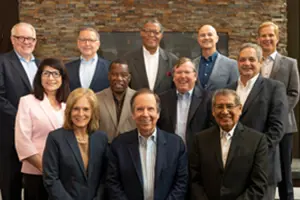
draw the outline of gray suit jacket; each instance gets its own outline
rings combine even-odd
[[[270,77],[271,78],[277,80],[285,84],[287,96],[288,97],[289,111],[285,132],[288,133],[298,132],[297,126],[296,119],[295,120],[294,110],[293,110],[298,102],[299,98],[299,92],[300,88],[299,83],[299,76],[297,64],[297,60],[282,55],[278,53],[277,53]]]
[[[131,78],[130,87],[135,90],[138,90],[142,88],[149,88],[149,84],[146,72],[144,59],[143,54],[143,49],[141,48],[136,50],[135,50],[126,54],[125,53],[124,59],[127,60],[131,75]],[[172,69],[174,65],[178,59],[175,55],[160,48],[159,51],[159,65],[156,80],[154,87],[154,92],[159,93],[161,93],[171,88],[173,84],[172,73]]]
[[[219,53],[214,64],[212,73],[211,74],[209,80],[205,89],[211,91],[213,91],[219,89],[224,88],[228,85],[238,80],[239,74],[237,63],[236,61],[225,56]],[[193,64],[194,63],[197,70],[198,72],[201,58],[201,56],[193,60]],[[201,83],[200,85],[199,83],[200,87],[202,87]]]
[[[119,121],[119,123],[117,123],[117,119],[116,108],[115,103],[113,99],[113,95],[110,87],[96,94],[100,107],[100,124],[99,130],[100,130],[107,133],[109,141],[109,143],[117,136],[121,133],[122,133],[135,129],[136,127],[134,120],[132,118],[131,110],[130,101],[135,92],[135,91],[129,88],[127,88],[127,90],[123,104],[123,105]]]

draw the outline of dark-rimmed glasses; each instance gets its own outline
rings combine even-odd
[[[51,74],[53,78],[58,78],[62,75],[57,71],[53,71],[53,72],[45,70],[42,72],[42,76],[47,77],[49,78]]]
[[[31,37],[17,36],[14,35],[13,37],[17,39],[18,41],[23,43],[24,42],[27,40],[28,42],[32,43],[36,41],[36,38]]]

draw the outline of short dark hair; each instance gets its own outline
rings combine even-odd
[[[149,23],[153,24],[157,24],[159,26],[161,34],[162,33],[164,32],[164,28],[162,24],[160,23],[158,19],[154,18],[151,19],[148,19],[144,21],[143,26],[143,28],[145,24]]]
[[[65,67],[61,60],[54,58],[46,58],[41,62],[39,66],[33,82],[33,94],[37,99],[42,100],[43,100],[45,91],[43,87],[41,82],[41,78],[44,68],[47,66],[51,67],[59,71],[60,75],[61,75],[62,81],[61,87],[57,90],[56,96],[56,100],[59,102],[66,102],[68,96],[70,92],[69,83],[69,78]]]
[[[124,59],[119,58],[115,60],[110,63],[109,67],[109,71],[110,73],[113,64],[123,64],[128,66],[128,62]],[[129,72],[129,67],[128,70]]]
[[[231,89],[226,89],[222,88],[224,89],[219,89],[214,92],[212,99],[212,106],[215,106],[216,102],[216,97],[219,96],[228,96],[232,95],[234,98],[235,105],[242,105],[240,98],[236,91]]]
[[[155,97],[156,103],[156,107],[159,114],[161,110],[160,100],[159,96],[151,90],[147,88],[143,88],[141,89],[136,92],[135,93],[132,97],[130,101],[131,108],[132,114],[134,110],[134,102],[137,96],[141,95],[142,94],[151,94]]]

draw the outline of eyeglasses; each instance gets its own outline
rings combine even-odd
[[[59,78],[61,76],[60,72],[56,71],[53,71],[53,72],[45,70],[45,71],[42,72],[42,76],[47,77],[49,78],[51,74],[53,78]]]
[[[152,34],[156,36],[160,34],[162,32],[160,31],[153,30],[147,29],[143,29],[141,30],[147,34],[147,35],[151,35]]]
[[[78,38],[78,41],[82,43],[88,43],[86,42],[92,43],[94,43],[100,40],[96,39],[90,39],[82,38]]]
[[[214,106],[216,109],[223,110],[226,108],[228,110],[232,110],[238,106],[239,105],[233,104],[215,104]]]
[[[26,40],[31,43],[36,41],[36,38],[29,37],[19,36],[12,36],[15,38],[20,42],[25,42]]]

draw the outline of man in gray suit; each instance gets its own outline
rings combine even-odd
[[[116,60],[111,63],[109,69],[108,78],[110,83],[110,87],[96,94],[100,105],[100,130],[106,132],[108,136],[109,143],[117,136],[121,133],[129,131],[137,127],[136,126],[134,120],[132,119],[130,101],[131,97],[134,95],[135,91],[129,88],[128,86],[131,76],[129,72],[127,62],[123,60]]]
[[[216,48],[216,45],[219,39],[216,31],[214,27],[210,25],[204,25],[199,29],[198,34],[198,42],[201,48],[201,55],[195,59],[193,61],[198,71],[198,78],[200,81],[200,87],[204,88],[204,89],[209,91],[213,91],[217,89],[224,88],[228,85],[234,82],[238,79],[239,74],[236,61],[225,56],[219,53]]]
[[[297,126],[293,109],[294,109],[299,99],[299,77],[297,65],[297,60],[289,57],[284,56],[278,53],[276,49],[279,39],[279,29],[277,25],[272,22],[268,21],[261,24],[258,29],[258,42],[262,48],[263,52],[263,61],[262,66],[261,73],[263,77],[269,78],[277,80],[281,82],[285,85],[289,108],[288,119],[285,128],[285,133],[279,145],[281,166],[282,180],[278,185],[279,191],[279,195],[281,200],[294,200],[293,190],[292,175],[291,171],[292,151],[292,144],[293,142],[292,133],[297,132]]]
[[[142,39],[143,45],[142,47],[129,53],[125,54],[124,59],[127,60],[131,74],[130,87],[136,90],[143,88],[148,88],[152,90],[156,93],[160,93],[169,89],[172,87],[172,69],[178,58],[173,54],[164,50],[159,47],[160,42],[163,36],[163,27],[158,20],[154,19],[146,22],[143,27],[140,33]]]

